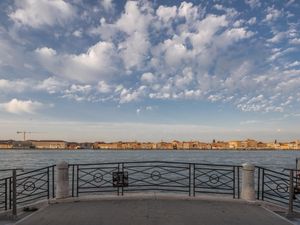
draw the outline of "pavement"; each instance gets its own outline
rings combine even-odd
[[[53,203],[48,206],[37,211],[15,223],[17,225],[242,225],[291,225],[292,223],[272,212],[260,206],[260,205],[237,200],[226,201],[220,200],[195,199],[159,198],[125,198],[116,198],[97,200],[81,200],[76,202],[72,201],[68,202]]]

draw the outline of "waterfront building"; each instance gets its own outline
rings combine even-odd
[[[237,149],[241,148],[242,144],[242,141],[229,141],[228,144],[230,149]]]
[[[13,141],[11,140],[7,140],[5,141],[0,141],[0,149],[12,149],[13,147]]]
[[[262,142],[258,142],[257,145],[257,149],[267,149],[268,147],[268,145],[267,144]]]
[[[257,141],[251,139],[247,139],[245,145],[246,143],[246,148],[249,149],[256,149],[257,147]]]
[[[92,149],[93,147],[93,143],[89,142],[85,142],[83,143],[79,143],[80,147],[80,149]]]
[[[34,147],[31,141],[13,141],[13,149],[30,149],[34,148]]]
[[[66,144],[66,148],[72,150],[80,149],[81,147],[79,143],[73,142],[69,142]]]
[[[207,144],[207,149],[227,149],[229,148],[229,144],[228,142],[220,141],[215,141],[210,145],[211,144]]]
[[[183,149],[183,142],[177,141],[178,140],[173,140],[172,143],[173,149]]]
[[[183,149],[185,150],[189,150],[191,147],[191,143],[189,142],[183,142]]]
[[[59,140],[32,140],[30,141],[35,148],[40,149],[66,149],[67,146],[65,141]]]
[[[147,143],[141,143],[141,149],[153,149],[153,143],[149,142],[145,142]]]
[[[171,143],[160,141],[162,142],[156,143],[156,149],[160,149],[171,150],[173,149],[173,144]]]
[[[101,146],[105,143],[103,142],[96,142],[94,143],[93,144],[93,149],[101,149]]]

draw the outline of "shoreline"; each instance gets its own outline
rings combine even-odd
[[[0,148],[0,151],[28,151],[32,150],[39,151],[85,151],[167,151],[216,151],[264,151],[300,151],[300,149],[270,149],[266,148],[262,149],[232,149],[183,149],[78,149],[58,148]]]

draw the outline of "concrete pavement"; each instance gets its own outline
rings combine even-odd
[[[18,222],[17,225],[169,225],[242,225],[270,225],[290,225],[291,223],[286,220],[263,208],[258,205],[246,203],[241,201],[224,201],[176,199],[166,198],[150,199],[125,199],[120,198],[116,199],[108,199],[93,201],[86,201],[51,204],[46,208],[41,210]]]

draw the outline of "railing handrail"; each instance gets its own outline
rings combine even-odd
[[[174,164],[180,164],[191,165],[189,164],[196,165],[215,166],[233,167],[242,167],[241,165],[233,164],[214,164],[206,163],[188,162],[172,161],[154,160],[148,160],[146,161],[125,161],[107,162],[88,163],[71,163],[67,165],[72,166],[84,166],[97,165],[101,165],[120,164],[132,164],[151,163],[157,163]]]

